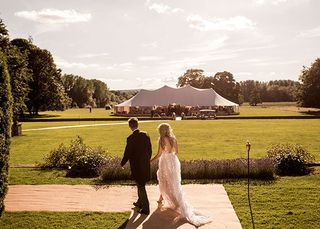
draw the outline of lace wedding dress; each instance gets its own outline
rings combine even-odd
[[[191,205],[187,203],[185,196],[182,189],[181,182],[181,169],[180,162],[175,152],[172,152],[164,150],[161,155],[159,161],[159,168],[157,172],[157,176],[159,184],[160,193],[163,199],[163,208],[169,208],[174,210],[180,215],[176,220],[180,219],[185,218],[188,222],[197,227],[211,222],[211,220],[206,216],[200,214],[199,212],[195,211]]]

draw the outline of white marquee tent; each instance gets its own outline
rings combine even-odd
[[[131,107],[148,107],[167,106],[170,104],[177,104],[185,106],[200,107],[232,107],[235,113],[239,113],[239,105],[228,100],[224,98],[214,91],[212,88],[208,89],[199,89],[188,85],[180,88],[173,88],[168,86],[164,86],[158,89],[154,90],[148,90],[142,89],[140,92],[130,99],[122,103],[115,106],[115,112],[118,113],[124,112],[129,113]]]

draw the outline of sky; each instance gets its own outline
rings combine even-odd
[[[175,86],[178,78],[188,69],[195,68],[204,70],[206,76],[213,76],[216,72],[227,71],[232,73],[236,81],[249,80],[266,81],[280,79],[298,80],[303,66],[310,66],[320,55],[320,0],[314,0],[158,0],[10,0],[0,0],[0,15],[9,30],[10,39],[32,37],[34,44],[51,52],[57,65],[63,73],[80,75],[85,78],[93,78],[105,81],[110,89],[155,89],[164,85]]]

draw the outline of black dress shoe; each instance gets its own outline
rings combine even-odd
[[[133,204],[136,208],[137,207],[141,209],[142,208],[140,204],[138,202],[134,202]]]
[[[139,214],[143,214],[148,215],[150,214],[150,211],[146,211],[146,210],[141,209],[137,211]]]

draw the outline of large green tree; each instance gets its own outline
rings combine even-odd
[[[62,80],[63,78],[63,83],[65,90],[68,95],[72,100],[72,106],[76,107],[84,107],[88,105],[95,107],[104,107],[111,102],[112,92],[109,91],[107,84],[99,80],[93,79],[86,79],[80,76],[75,75],[71,74],[64,74]]]
[[[10,82],[10,78],[7,67],[6,60],[4,53],[0,49],[0,217],[4,211],[4,199],[7,192],[8,172],[8,166],[9,150],[11,133],[12,119],[12,99]]]
[[[32,76],[31,72],[28,67],[27,55],[23,54],[16,46],[11,45],[7,51],[7,56],[8,68],[10,76],[13,100],[13,118],[15,123],[21,114],[26,110],[26,103],[28,99],[28,94],[30,90],[29,86],[29,82]]]
[[[204,71],[200,69],[188,69],[183,75],[178,78],[177,88],[178,87],[182,87],[188,85],[190,85],[197,88],[202,88],[203,84],[205,78]]]
[[[109,95],[110,93],[108,88],[106,84],[106,83],[103,82],[99,80],[93,79],[91,81],[93,85],[94,90],[93,94],[93,98],[97,107],[104,107],[108,104],[110,100]]]
[[[257,87],[255,87],[252,91],[250,95],[250,99],[249,103],[251,106],[255,106],[259,103],[262,103],[261,98],[259,91]]]
[[[218,72],[214,75],[213,80],[213,86],[215,91],[222,96],[229,100],[234,102],[239,103],[239,96],[240,86],[235,80],[233,74],[227,71],[222,71],[224,72]]]
[[[11,43],[17,47],[18,47],[21,53],[26,53],[28,57],[28,69],[32,72],[32,76],[29,82],[29,86],[30,90],[28,96],[28,100],[26,104],[28,108],[29,112],[37,115],[40,110],[64,110],[69,106],[70,100],[64,90],[62,83],[61,74],[61,70],[57,68],[54,62],[53,58],[51,54],[48,50],[41,49],[33,44],[29,41],[25,39],[14,39]]]
[[[295,101],[296,97],[295,93],[296,89],[299,84],[297,81],[287,80],[276,80],[267,82],[263,82],[251,80],[248,80],[239,82],[240,88],[240,95],[243,96],[244,102],[248,102],[252,101],[252,96],[256,98],[260,97],[260,99],[253,99],[253,100],[257,101],[266,102],[284,102]]]
[[[317,58],[314,63],[313,62],[309,68],[304,66],[301,74],[299,80],[300,78],[301,83],[298,90],[298,94],[297,95],[299,104],[304,107],[313,107],[320,108],[320,58]]]
[[[63,77],[63,83],[65,90],[68,95],[72,100],[72,106],[83,107],[87,105],[94,106],[93,101],[93,94],[94,90],[92,82],[80,76],[69,74],[65,74]]]
[[[3,52],[5,52],[9,44],[9,34],[7,29],[6,26],[1,18],[0,19],[0,50],[1,48]]]
[[[222,72],[218,72],[213,76],[208,77],[204,75],[204,71],[200,69],[188,69],[184,74],[178,78],[177,86],[180,87],[187,85],[190,85],[197,88],[213,88],[217,93],[226,98],[232,101],[237,103],[239,102],[238,98],[239,92],[239,84],[235,80],[232,73],[226,71]]]
[[[20,113],[23,113],[23,111],[26,107],[25,102],[29,91],[29,87],[28,82],[31,77],[30,72],[27,67],[28,64],[26,55],[21,53],[20,50],[9,42],[9,34],[2,20],[0,18],[0,48],[4,53],[6,57],[8,69],[11,81],[11,85],[13,100],[13,115],[14,121],[17,121]]]

